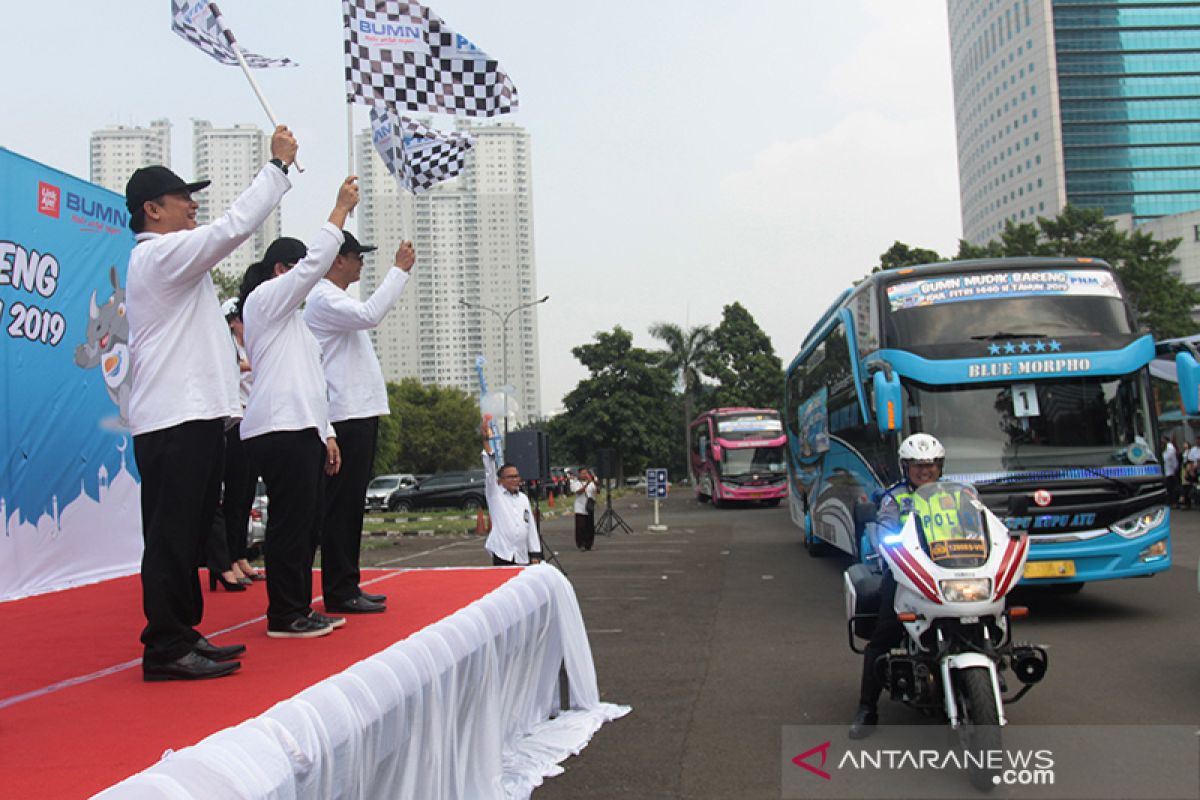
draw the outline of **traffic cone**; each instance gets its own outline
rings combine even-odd
[[[548,493],[548,504],[550,508],[554,508],[555,504],[555,496],[553,492]]]
[[[477,511],[475,530],[476,535],[484,535],[488,533],[490,529],[490,524],[485,519],[483,508],[479,508]]]

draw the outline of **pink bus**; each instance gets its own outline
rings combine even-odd
[[[738,408],[717,408],[701,413],[691,424],[691,444],[690,463],[697,499],[701,502],[712,501],[715,508],[736,501],[756,501],[775,507],[787,494],[787,474],[784,450],[786,439],[778,411],[768,409]]]

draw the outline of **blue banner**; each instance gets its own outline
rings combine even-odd
[[[125,418],[130,376],[124,281],[133,240],[122,196],[0,148],[0,369],[3,373],[4,413],[0,428],[0,458],[4,459],[0,487],[0,600],[135,572],[141,551],[138,479]]]

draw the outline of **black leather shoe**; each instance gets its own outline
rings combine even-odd
[[[381,603],[371,601],[362,596],[359,596],[343,603],[335,604],[326,603],[326,611],[338,614],[353,614],[380,613],[386,611],[386,606]]]
[[[360,597],[372,602],[382,604],[387,602],[387,596],[382,594],[376,594],[365,592],[360,590]]]
[[[850,727],[848,735],[850,739],[858,740],[866,738],[873,734],[878,723],[878,715],[876,709],[868,706],[860,706],[857,711]]]
[[[267,636],[274,638],[312,638],[324,636],[332,633],[333,629],[330,625],[319,622],[308,617],[299,617],[287,624],[283,625],[268,623]]]
[[[210,643],[203,635],[192,646],[193,652],[215,662],[226,662],[231,660],[245,652],[247,647],[243,644],[238,644],[226,646],[217,646]]]
[[[164,664],[150,664],[143,662],[143,677],[146,682],[177,680],[194,680],[220,677],[230,674],[240,668],[240,662],[234,661],[218,663],[193,651],[189,652],[177,660]]]

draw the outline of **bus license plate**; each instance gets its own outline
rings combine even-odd
[[[1024,569],[1024,578],[1054,578],[1073,577],[1076,573],[1074,561],[1069,560],[1061,561],[1047,561],[1027,562]]]

